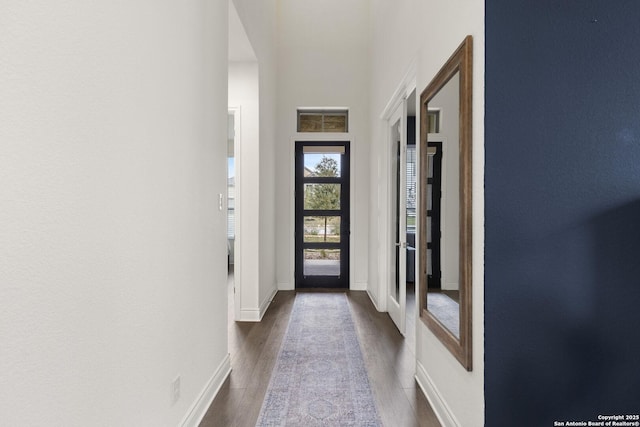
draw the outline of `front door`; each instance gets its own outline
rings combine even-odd
[[[349,237],[350,231],[349,198],[349,142],[307,141],[297,141],[295,149],[295,288],[349,288]]]

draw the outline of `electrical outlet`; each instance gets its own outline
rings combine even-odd
[[[173,405],[179,400],[180,396],[180,376],[177,376],[174,380],[170,385],[170,391],[171,405]]]

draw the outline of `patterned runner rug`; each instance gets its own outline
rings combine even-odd
[[[370,427],[381,426],[356,333],[345,293],[297,293],[288,327],[258,419],[257,426],[365,426]]]

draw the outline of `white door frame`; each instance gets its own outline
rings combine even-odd
[[[234,226],[234,320],[240,321],[241,317],[242,283],[242,274],[243,262],[241,254],[242,243],[241,216],[240,214],[242,209],[241,202],[241,186],[242,182],[241,153],[240,147],[241,143],[241,107],[228,107],[228,112],[234,116],[234,159],[235,175]],[[228,199],[227,201],[227,210],[228,208]]]
[[[399,106],[404,105],[403,112],[405,129],[403,130],[406,136],[406,99],[416,90],[417,66],[417,61],[414,59],[380,116],[384,137],[379,142],[378,157],[378,165],[380,165],[380,179],[378,183],[378,212],[377,225],[381,233],[378,248],[378,276],[380,280],[378,286],[378,308],[382,311],[390,312],[390,305],[387,297],[395,286],[391,276],[392,272],[390,268],[393,254],[390,249],[395,242],[391,242],[393,234],[393,227],[390,208],[394,203],[391,190],[391,162],[389,158],[390,149],[389,144],[389,130],[392,118]],[[400,332],[404,335],[406,318],[404,311],[400,317],[401,329],[399,325]],[[419,109],[416,109],[416,124],[420,122]],[[420,255],[416,249],[416,260]],[[419,97],[416,91],[416,103]]]
[[[387,124],[387,157],[389,176],[387,181],[389,198],[388,213],[389,223],[387,241],[388,276],[387,280],[388,286],[386,296],[388,313],[398,328],[400,333],[404,335],[406,327],[406,244],[406,169],[407,125],[407,101],[404,97]],[[396,295],[396,276],[399,283],[399,289]],[[400,125],[397,134],[395,129],[396,125]],[[396,271],[396,262],[398,266],[398,271]]]

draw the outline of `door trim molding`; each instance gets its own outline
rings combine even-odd
[[[384,278],[387,284],[384,295],[387,306],[387,311],[401,334],[405,337],[406,327],[406,200],[404,200],[404,208],[402,208],[403,198],[401,194],[406,188],[406,157],[407,135],[407,112],[406,97],[402,97],[386,124],[386,156],[384,156],[387,174],[386,185],[386,202],[387,207],[385,212],[386,222],[385,236],[384,267],[386,271],[386,276],[379,276]],[[393,127],[400,122],[399,141],[395,142]],[[395,299],[390,294],[397,292]],[[397,250],[398,243],[403,249]],[[404,231],[402,229],[402,223],[405,223]],[[399,285],[404,281],[404,286]],[[396,291],[396,286],[400,287]],[[404,270],[404,274],[400,273]]]
[[[241,229],[243,222],[241,218],[242,210],[242,163],[242,136],[241,129],[242,111],[240,106],[228,106],[228,113],[233,114],[234,118],[234,163],[235,171],[234,194],[234,277],[234,312],[235,320],[241,320],[242,297],[244,289],[243,284],[243,269],[247,267],[243,261],[242,253],[244,234]],[[228,208],[228,193],[225,198],[227,210]]]
[[[409,65],[408,69],[393,93],[380,115],[380,119],[386,122],[389,120],[403,99],[408,98],[413,91],[416,90],[417,84],[417,59],[414,58]]]
[[[391,234],[391,226],[388,215],[387,208],[392,202],[389,188],[391,176],[391,167],[387,157],[389,150],[388,144],[389,122],[399,105],[416,90],[416,124],[420,123],[420,110],[418,106],[419,97],[417,93],[417,58],[414,58],[410,63],[404,75],[380,115],[380,125],[382,138],[378,142],[378,156],[377,163],[380,167],[380,174],[378,182],[377,228],[380,232],[378,239],[377,251],[375,258],[378,264],[377,271],[378,280],[377,299],[379,310],[388,312],[387,301],[388,288],[392,285],[388,282],[389,273],[388,264],[388,248],[391,243],[388,239]],[[419,156],[419,146],[417,145],[417,151],[416,155]],[[419,181],[415,190],[419,192]],[[416,247],[416,260],[419,254]]]

